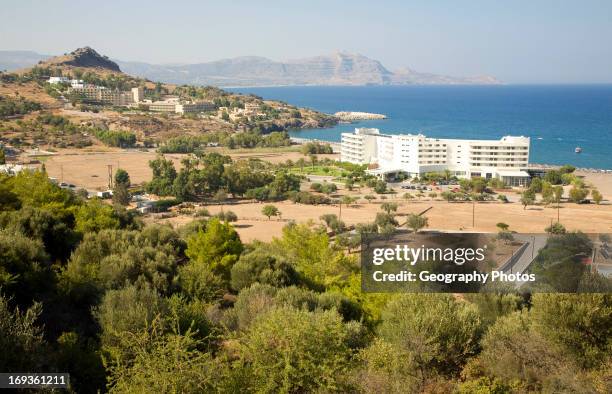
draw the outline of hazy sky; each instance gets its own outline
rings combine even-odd
[[[547,83],[612,82],[612,1],[515,0],[407,1],[232,1],[182,1],[178,0],[148,1],[53,1],[4,1],[0,2],[0,49],[9,50],[25,49],[47,54],[59,54],[87,45],[112,58],[160,63],[193,63],[247,55],[257,55],[279,60],[325,54],[338,50],[360,53],[379,60],[389,69],[408,67],[420,71],[462,76],[489,74],[511,83]]]

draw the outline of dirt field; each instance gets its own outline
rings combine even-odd
[[[442,201],[430,201],[410,202],[398,201],[400,207],[398,221],[403,224],[403,216],[409,213],[419,213],[430,207],[433,207],[425,215],[429,220],[429,229],[493,232],[497,231],[496,224],[501,221],[509,224],[512,231],[542,233],[557,217],[557,208],[530,207],[525,210],[519,203],[504,204],[500,203],[478,203],[473,206],[471,203],[449,203]],[[281,234],[281,230],[288,220],[303,222],[310,220],[320,223],[319,216],[329,213],[339,214],[339,206],[316,206],[296,204],[286,201],[273,204],[282,212],[282,220],[274,219],[269,221],[260,212],[265,203],[240,203],[223,205],[223,209],[235,212],[240,217],[235,227],[244,241],[258,240],[267,241]],[[562,205],[559,211],[561,222],[570,230],[580,230],[586,232],[612,232],[612,205],[580,205],[567,203]],[[361,203],[351,208],[342,207],[342,220],[349,224],[372,222],[380,207],[379,203]],[[190,217],[178,217],[164,220],[176,225],[182,225],[194,219]],[[205,207],[213,214],[219,212],[220,207],[212,205]],[[475,227],[472,227],[472,211],[474,207]]]
[[[542,232],[557,216],[557,209],[550,207],[530,207],[526,210],[518,203],[503,204],[499,203],[449,203],[442,201],[420,201],[408,202],[398,199],[400,217],[409,213],[419,213],[430,207],[434,207],[425,215],[429,218],[429,228],[436,229],[474,231],[496,231],[496,223],[503,222],[509,224],[512,230],[522,232]],[[45,162],[47,170],[51,176],[60,179],[63,171],[63,181],[92,190],[105,190],[108,180],[107,165],[124,168],[129,172],[132,182],[138,184],[150,180],[152,174],[147,163],[156,157],[155,152],[125,151],[116,149],[93,147],[89,150],[74,151],[66,150],[47,158]],[[260,212],[264,204],[258,203],[242,202],[224,205],[224,209],[233,211],[240,217],[236,227],[244,241],[256,239],[267,241],[281,234],[281,230],[288,220],[303,222],[310,220],[318,222],[321,215],[328,213],[340,214],[338,206],[315,206],[295,204],[290,202],[275,203],[282,213],[282,220],[267,220]],[[568,229],[589,232],[612,232],[612,205],[608,204],[599,206],[564,203],[559,211],[560,220]],[[359,204],[348,208],[342,207],[342,219],[348,224],[371,222],[380,208],[380,200],[370,204],[361,199]],[[229,154],[235,159],[257,158],[277,163],[289,159],[294,160],[305,157],[296,151],[278,151],[274,152],[256,151],[251,152],[214,149],[220,152]],[[607,200],[612,198],[612,174],[584,173],[587,181],[595,184]],[[178,226],[194,219],[190,217],[178,217],[166,220]],[[169,154],[165,157],[173,160],[178,169],[183,154]],[[373,194],[367,188],[354,192],[362,197],[367,194]],[[209,211],[214,214],[220,210],[219,206],[208,206]],[[475,227],[472,227],[472,210],[474,206]],[[337,155],[318,155],[333,158]]]
[[[63,181],[90,190],[102,190],[106,188],[108,183],[108,165],[113,165],[113,172],[119,167],[127,171],[133,184],[140,184],[150,180],[152,175],[148,162],[156,157],[156,152],[127,151],[96,146],[91,149],[71,150],[62,150],[55,155],[44,158],[47,171],[51,177],[62,179],[62,167],[63,169]],[[289,159],[295,161],[305,156],[298,152],[244,152],[240,151],[234,152],[223,149],[210,149],[230,156],[234,159],[241,159],[256,158],[275,163],[283,162]],[[166,154],[165,158],[173,160],[177,169],[180,167],[180,161],[186,155],[178,154]],[[330,155],[317,155],[322,159],[326,157],[334,159],[338,156],[330,153]]]
[[[595,173],[579,171],[576,171],[576,174],[580,176],[584,176],[584,178],[587,183],[591,183],[597,187],[604,197],[604,199],[612,200],[612,174],[600,173]]]
[[[113,173],[118,167],[127,170],[133,184],[140,184],[151,179],[152,174],[148,164],[149,160],[153,160],[156,156],[155,152],[123,151],[95,152],[80,152],[76,154],[66,151],[46,158],[45,165],[49,175],[65,182],[74,184],[79,188],[83,187],[89,190],[101,190],[106,189],[108,182],[108,165],[113,165]],[[178,167],[180,163],[181,155],[165,155],[173,160]]]

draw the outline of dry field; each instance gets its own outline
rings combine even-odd
[[[557,217],[557,208],[529,207],[525,210],[519,203],[504,204],[500,203],[448,203],[444,201],[423,201],[407,202],[397,200],[400,206],[398,210],[398,222],[403,223],[403,216],[410,213],[420,213],[426,209],[432,207],[425,215],[429,220],[429,229],[493,232],[497,231],[496,224],[502,222],[509,224],[511,230],[526,233],[542,233]],[[309,220],[320,223],[319,217],[324,214],[331,213],[339,215],[339,206],[321,206],[304,205],[286,201],[273,204],[282,212],[282,220],[275,219],[269,220],[262,215],[261,210],[265,203],[243,202],[222,205],[225,211],[230,210],[237,214],[239,219],[235,227],[244,241],[258,240],[267,241],[279,236],[283,227],[289,219],[304,223]],[[559,211],[561,222],[570,230],[580,230],[586,232],[612,232],[612,205],[580,205],[567,203],[562,205]],[[380,203],[371,203],[361,202],[356,205],[348,208],[343,205],[341,218],[348,224],[372,222],[380,208]],[[180,226],[194,219],[190,217],[181,216],[162,220]],[[221,206],[211,205],[206,207],[211,214],[220,212]],[[474,208],[475,227],[472,227],[472,218]]]
[[[69,151],[63,151],[55,155],[46,158],[45,165],[49,175],[65,182],[74,184],[79,188],[83,187],[89,190],[103,190],[107,188],[108,180],[108,165],[112,165],[114,172],[118,167],[125,169],[129,174],[133,184],[140,184],[151,179],[152,173],[148,165],[149,160],[153,160],[157,155],[153,152],[127,151],[111,150],[101,153],[98,149],[88,152],[81,150],[75,152]],[[177,167],[180,163],[181,155],[166,155],[166,157],[173,160]]]
[[[63,169],[63,181],[90,190],[104,190],[108,183],[108,165],[112,165],[114,170],[119,167],[125,169],[129,174],[133,184],[140,184],[151,179],[152,173],[148,165],[149,161],[155,159],[157,154],[153,152],[143,152],[134,150],[128,151],[118,149],[96,146],[89,149],[73,150],[61,150],[55,155],[45,158],[45,166],[50,176],[58,179],[62,179],[62,167]],[[235,152],[224,149],[210,149],[210,151],[217,151],[221,153],[230,155],[233,159],[241,159],[256,158],[275,163],[283,162],[289,159],[295,161],[304,157],[301,153],[292,151],[286,152],[244,152],[239,150]],[[180,167],[180,161],[186,155],[178,154],[166,154],[165,158],[173,160],[177,169]],[[326,157],[334,159],[338,156],[330,153],[330,155],[317,155],[322,159]]]
[[[557,209],[550,207],[529,207],[525,210],[519,203],[449,203],[442,201],[418,201],[408,202],[398,199],[400,217],[409,213],[419,213],[430,207],[426,215],[429,219],[429,228],[436,229],[474,231],[496,231],[496,223],[503,222],[509,224],[512,230],[522,232],[542,232],[557,216]],[[147,163],[157,156],[154,152],[127,151],[108,148],[92,147],[88,150],[66,150],[46,159],[45,164],[50,175],[59,179],[63,171],[63,181],[92,190],[103,190],[107,184],[107,165],[127,169],[134,185],[150,180],[152,174]],[[235,211],[239,218],[236,227],[244,241],[256,239],[267,241],[281,234],[281,230],[288,220],[303,222],[310,220],[318,222],[321,215],[328,213],[340,214],[338,206],[315,206],[296,204],[286,201],[273,204],[282,211],[282,220],[268,220],[260,213],[264,203],[241,202],[223,205],[223,209]],[[564,203],[559,211],[561,221],[568,229],[589,232],[612,232],[612,205],[581,205]],[[349,208],[342,206],[342,219],[348,224],[371,222],[380,208],[381,200],[370,204],[361,198],[358,204]],[[235,159],[257,158],[275,163],[303,158],[299,152],[229,151],[222,149],[214,150],[229,154]],[[612,197],[612,175],[586,173],[586,180],[595,184],[608,200]],[[179,226],[194,219],[186,215],[164,220]],[[173,160],[178,169],[183,154],[169,154],[165,157]],[[362,197],[373,193],[365,188],[353,193]],[[212,205],[207,207],[214,215],[221,207]],[[473,208],[475,215],[475,227],[471,227]],[[337,155],[318,155],[333,158]]]

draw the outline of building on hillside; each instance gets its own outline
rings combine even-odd
[[[104,87],[92,85],[84,85],[83,87],[69,88],[68,93],[80,98],[84,101],[89,102],[108,104],[119,106],[126,106],[134,102],[133,92],[127,91],[121,91],[117,89],[109,89]]]
[[[521,186],[527,184],[530,178],[528,173],[530,141],[529,137],[505,136],[498,140],[468,140],[431,138],[421,134],[401,134],[397,135],[381,134],[378,129],[364,128],[357,128],[354,133],[342,133],[341,152],[341,160],[357,164],[377,164],[378,168],[369,171],[375,175],[382,176],[404,171],[414,177],[425,173],[449,170],[454,175],[461,178],[483,177],[487,179],[496,178],[500,179],[510,186]]]
[[[156,101],[145,105],[149,111],[155,112],[172,113],[176,113],[176,107],[178,103],[178,99],[170,99],[168,100],[160,101]]]
[[[181,114],[190,113],[196,113],[215,110],[215,105],[211,102],[202,101],[200,102],[184,102],[177,98],[170,98],[162,101],[148,102],[139,102],[137,106],[146,108],[150,111],[156,112],[173,113]]]
[[[82,80],[75,79],[71,79],[70,82],[71,87],[74,88],[84,88],[85,86],[85,82]]]
[[[70,79],[68,77],[60,76],[53,76],[49,78],[47,82],[51,84],[68,83],[69,83]]]
[[[69,84],[73,88],[82,88],[86,85],[85,84],[83,80],[74,79],[70,79],[67,77],[62,76],[58,77],[51,77],[46,81],[50,84],[56,84],[65,83]]]
[[[254,115],[258,113],[260,108],[260,105],[261,104],[248,102],[244,104],[244,114],[247,115]]]
[[[133,98],[133,101],[136,103],[140,103],[138,102],[144,101],[144,88],[142,87],[136,87],[131,89]]]
[[[216,107],[213,102],[201,101],[199,102],[192,102],[180,103],[176,105],[175,112],[183,114],[186,113],[194,113],[210,111],[215,111]]]

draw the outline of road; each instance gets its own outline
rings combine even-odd
[[[500,269],[505,273],[522,273],[527,270],[527,269],[533,260],[537,256],[539,252],[546,244],[548,236],[547,234],[515,234],[515,240],[524,243],[515,253]]]

